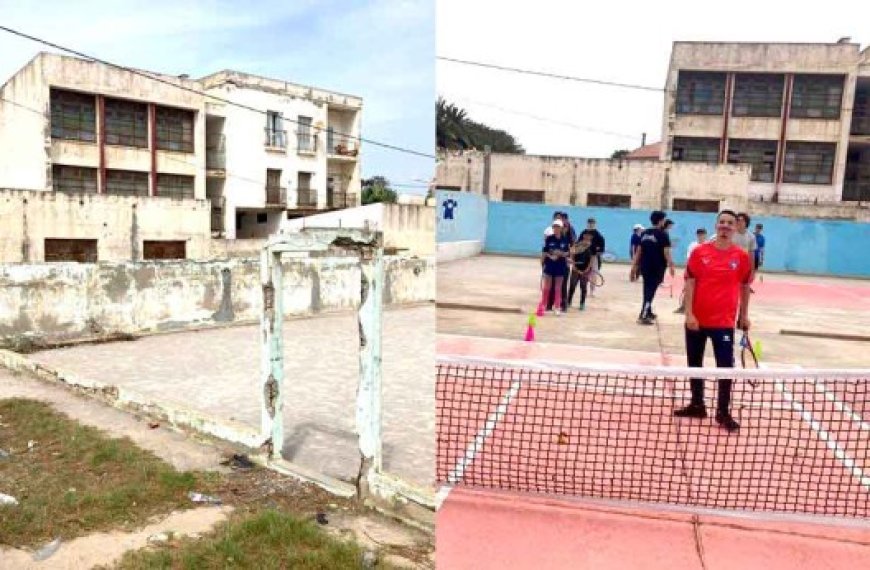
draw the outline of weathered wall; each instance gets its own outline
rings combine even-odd
[[[616,160],[500,154],[491,154],[488,196],[490,200],[501,201],[505,189],[543,191],[546,204],[586,205],[588,193],[631,195],[631,208],[650,208],[669,207],[674,198],[718,200],[721,206],[742,209],[748,198],[749,167],[741,165],[709,165],[693,163],[675,163],[663,161],[620,161]],[[487,195],[483,173],[487,156],[479,152],[462,153],[443,153],[439,158],[436,173],[436,183],[439,188],[458,187],[463,191]]]
[[[114,332],[133,333],[147,331],[179,329],[260,319],[261,293],[259,260],[239,259],[220,262],[151,262],[108,264],[0,264],[0,344],[9,344],[21,336],[45,341],[73,339]],[[357,260],[350,258],[321,258],[285,261],[284,305],[287,315],[305,315],[319,312],[354,308],[359,302],[360,273]],[[435,267],[431,260],[386,257],[385,262],[385,305],[394,305],[431,301],[435,298]]]
[[[187,255],[189,259],[206,259],[209,254],[210,204],[204,200],[141,197],[0,189],[0,263],[19,262],[31,263],[44,261],[44,238],[98,239],[98,261],[114,261],[141,260],[144,240],[181,240],[187,242]]]

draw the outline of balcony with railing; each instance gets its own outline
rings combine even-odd
[[[344,134],[340,134],[330,129],[327,132],[327,154],[330,159],[351,160],[356,160],[359,153],[359,144],[358,139]]]
[[[287,135],[286,130],[278,130],[267,127],[264,129],[265,135],[265,139],[264,143],[267,150],[285,150],[287,146]]]
[[[312,155],[316,154],[317,148],[317,135],[309,132],[299,132],[296,134],[297,142],[297,152],[301,155]]]
[[[845,202],[870,202],[870,181],[844,181],[842,199]]]
[[[355,207],[359,204],[358,195],[344,192],[329,192],[327,198],[327,205],[328,209],[342,209]]]
[[[302,186],[297,189],[297,208],[305,209],[316,208],[317,206],[317,194],[316,189]]]
[[[274,207],[287,208],[287,193],[285,187],[273,186],[266,186],[265,191],[265,203],[267,207]]]

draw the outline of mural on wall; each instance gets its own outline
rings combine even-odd
[[[455,218],[459,205],[458,200],[451,196],[447,196],[439,206],[441,214],[438,221],[439,223],[439,230],[443,232],[445,235],[449,235],[455,232]]]
[[[448,190],[436,190],[437,232],[437,241],[441,243],[474,241],[482,244],[485,237],[488,220],[488,202],[483,196],[473,193]]]

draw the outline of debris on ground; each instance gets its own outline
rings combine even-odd
[[[36,561],[43,561],[49,558],[56,553],[59,549],[61,545],[61,540],[59,537],[45,545],[34,553],[33,558]]]
[[[251,469],[256,465],[249,459],[247,455],[241,454],[235,454],[221,462],[221,465],[230,467],[234,469]]]
[[[378,556],[376,552],[369,550],[365,550],[362,555],[362,568],[367,570],[376,568],[378,561]]]
[[[160,427],[160,424],[155,422],[150,422],[149,421],[148,426],[150,429],[156,429]]]
[[[326,514],[322,512],[318,512],[315,518],[317,523],[321,525],[326,525],[328,524],[328,520]]]
[[[190,500],[195,503],[202,503],[216,505],[220,505],[223,503],[219,498],[212,496],[190,491],[192,492],[187,493]]]
[[[7,451],[3,449],[0,449],[0,460],[6,459],[10,457],[11,456],[10,452]]]
[[[28,449],[28,451],[32,451],[37,444],[38,443],[34,440],[29,440],[27,445]]]
[[[18,502],[16,498],[12,496],[0,493],[0,506],[14,506],[18,504]]]
[[[157,533],[152,535],[147,538],[147,542],[151,544],[158,544],[168,542],[170,538],[168,534],[164,532],[160,532],[162,533]]]

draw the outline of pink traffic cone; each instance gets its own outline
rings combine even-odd
[[[528,325],[524,340],[527,342],[533,342],[535,339],[534,327],[530,325]]]

